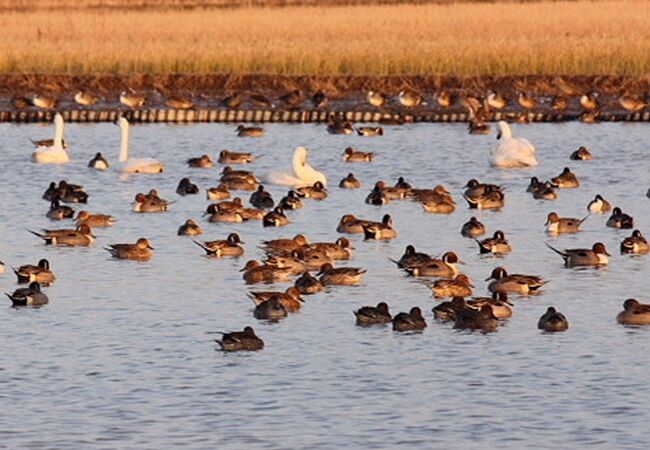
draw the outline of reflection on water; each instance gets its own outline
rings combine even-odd
[[[133,126],[132,156],[157,156],[168,166],[165,174],[127,177],[91,171],[85,165],[98,150],[115,162],[119,146],[119,129],[111,124],[68,126],[72,163],[60,167],[29,164],[30,138],[47,137],[52,130],[34,125],[0,125],[1,198],[0,221],[0,259],[13,266],[48,258],[59,279],[46,290],[52,302],[42,309],[0,308],[0,402],[3,414],[2,443],[9,448],[165,448],[181,445],[197,448],[385,448],[568,447],[641,448],[646,442],[648,387],[643,381],[650,363],[650,329],[624,328],[614,321],[624,299],[632,296],[648,302],[648,258],[619,256],[618,244],[629,232],[604,228],[606,217],[589,217],[578,235],[549,238],[543,232],[548,212],[581,218],[596,192],[633,215],[640,230],[648,231],[647,126],[642,124],[562,124],[515,125],[515,134],[528,137],[537,147],[541,165],[531,170],[499,171],[488,167],[486,156],[495,136],[468,136],[462,124],[426,124],[387,128],[384,137],[330,136],[321,125],[269,125],[263,139],[236,138],[233,126],[204,124]],[[365,242],[354,236],[355,257],[348,264],[369,269],[360,287],[335,287],[307,299],[304,309],[275,325],[256,322],[239,270],[249,258],[260,257],[259,241],[305,232],[312,241],[335,240],[339,216],[347,212],[378,221],[385,212],[392,213],[400,236],[391,242]],[[295,145],[310,147],[312,164],[330,177],[330,198],[289,214],[293,224],[279,229],[263,229],[260,223],[209,224],[200,217],[207,203],[203,195],[180,198],[174,193],[178,181],[186,175],[203,188],[216,185],[219,169],[187,169],[185,159],[207,153],[215,158],[222,148],[264,155],[251,168],[259,173],[288,166]],[[455,331],[449,324],[433,323],[430,310],[436,304],[425,282],[407,277],[388,260],[400,256],[408,243],[427,253],[458,252],[480,295],[486,293],[484,280],[498,264],[516,272],[538,274],[550,280],[543,295],[517,300],[514,315],[497,333],[486,335]],[[116,216],[116,227],[95,230],[99,240],[93,248],[48,248],[24,229],[59,226],[45,218],[48,204],[39,198],[51,180],[65,179],[85,186],[91,197],[87,209]],[[460,190],[470,177],[507,186],[507,207],[501,212],[476,212],[491,232],[502,228],[513,246],[513,253],[503,258],[479,257],[476,243],[459,235],[461,225],[472,215],[461,201]],[[380,179],[394,182],[401,175],[418,188],[446,184],[460,207],[450,216],[426,214],[412,202],[395,202],[381,208],[363,204],[371,184]],[[354,326],[353,309],[385,299],[394,313],[419,305],[431,324],[422,334],[396,335],[387,327],[364,329]],[[222,239],[234,229],[247,244],[244,259],[209,260],[189,239],[176,236],[177,227],[190,217],[201,221],[207,239]],[[610,267],[598,270],[564,269],[561,258],[544,246],[549,240],[556,247],[583,247],[602,240],[614,255]],[[555,202],[538,202],[524,192],[531,175],[544,179],[559,174],[564,166],[572,167],[583,183],[579,190],[563,190]],[[252,354],[217,353],[211,332],[239,329],[251,324],[266,343],[266,350]],[[133,241],[142,236],[149,238],[157,252],[150,264],[111,260],[103,245]],[[136,193],[155,188],[175,203],[169,213],[141,215],[130,212],[129,204]],[[539,333],[536,320],[552,304],[570,319],[570,331],[555,335]],[[371,164],[345,164],[340,159],[346,145],[378,153]],[[351,170],[365,186],[357,191],[340,190],[335,185]],[[590,148],[597,159],[589,162],[569,161],[569,154],[581,144]],[[13,274],[0,276],[0,286],[5,292],[15,289]],[[287,190],[273,185],[270,189],[277,201]]]

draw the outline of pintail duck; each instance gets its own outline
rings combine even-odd
[[[622,242],[620,248],[621,253],[626,254],[645,254],[649,252],[650,248],[646,239],[639,230],[634,230],[631,236],[625,238]]]
[[[600,117],[600,112],[596,110],[593,111],[584,111],[584,112],[580,114],[579,119],[581,122],[586,123],[597,123]]]
[[[219,155],[218,163],[223,164],[247,164],[252,162],[257,158],[250,153],[233,152],[226,150],[222,150]]]
[[[534,199],[543,200],[553,200],[558,198],[558,194],[554,189],[550,182],[539,182],[536,177],[533,177],[527,191],[532,192]]]
[[[327,125],[327,130],[329,134],[338,135],[351,135],[354,131],[352,124],[348,121],[337,119],[332,119]]]
[[[604,244],[598,242],[593,245],[591,249],[566,249],[563,251],[556,249],[548,244],[547,245],[550,249],[562,256],[565,262],[565,267],[590,266],[600,266],[608,264],[610,255],[607,251]]]
[[[48,303],[49,299],[45,293],[41,292],[41,287],[39,283],[34,281],[30,284],[28,288],[20,288],[15,290],[12,294],[6,293],[5,294],[12,302],[14,306],[40,306]]]
[[[88,167],[97,170],[107,170],[110,166],[108,162],[101,152],[99,152],[95,154],[95,155],[90,161],[89,160]]]
[[[328,194],[326,189],[324,185],[321,181],[317,181],[311,186],[305,186],[296,188],[295,190],[299,196],[316,200],[322,200],[327,198]]]
[[[531,179],[529,184],[526,190],[526,192],[531,193],[533,193],[539,190],[541,184],[542,184],[537,177],[533,176]]]
[[[187,160],[187,163],[190,168],[211,168],[215,165],[209,155],[205,154],[199,157],[194,157]]]
[[[188,219],[184,224],[180,226],[177,232],[177,236],[194,236],[204,234],[197,222],[192,219]]]
[[[308,250],[323,251],[327,253],[333,260],[349,260],[351,257],[353,248],[350,242],[347,238],[342,237],[337,239],[334,243],[330,242],[322,242],[307,244],[305,248]],[[299,253],[302,249],[298,249]]]
[[[493,314],[497,319],[504,319],[512,316],[512,303],[508,302],[507,294],[499,292],[494,292],[491,297],[476,297],[471,299],[466,302],[466,305],[471,308],[478,309],[482,308],[486,304],[491,306]]]
[[[293,89],[279,97],[280,102],[284,103],[287,108],[292,109],[298,108],[304,100],[301,92],[297,89]]]
[[[242,179],[254,181],[255,183],[259,183],[259,179],[255,176],[253,172],[244,170],[234,170],[229,166],[225,166],[221,173],[221,181],[224,181],[232,179]]]
[[[362,127],[357,127],[356,130],[358,135],[361,136],[370,137],[379,136],[383,136],[384,132],[382,127],[381,126],[373,127],[366,126]],[[371,162],[372,158],[368,160]],[[348,161],[347,158],[346,161]]]
[[[19,109],[23,109],[27,108],[31,105],[31,101],[27,98],[23,96],[16,96],[12,98],[11,103],[14,108]]]
[[[426,263],[434,259],[430,255],[416,251],[415,247],[412,245],[407,245],[404,253],[398,261],[390,260],[396,263],[399,268],[404,268],[418,266]]]
[[[74,97],[74,101],[78,104],[84,106],[90,106],[94,105],[97,101],[98,97],[92,93],[88,91],[81,90],[76,93]]]
[[[256,306],[268,301],[275,299],[284,306],[288,313],[293,313],[299,311],[304,301],[301,297],[301,294],[298,288],[291,286],[284,292],[269,291],[259,292],[251,292],[247,295],[255,302]]]
[[[637,96],[628,94],[623,94],[618,100],[620,105],[626,110],[632,112],[637,112],[647,107],[648,103]]]
[[[500,321],[495,316],[491,305],[485,304],[480,309],[468,308],[464,308],[457,312],[454,327],[456,329],[479,330],[486,332],[495,331],[500,324]]]
[[[602,214],[610,211],[611,207],[610,203],[603,198],[600,194],[597,194],[594,199],[588,204],[587,208],[590,213]]]
[[[450,214],[454,212],[456,208],[455,202],[451,196],[447,195],[436,195],[438,196],[433,196],[422,202],[422,206],[423,210],[429,213],[444,214]]]
[[[626,300],[623,304],[624,310],[617,315],[617,322],[626,325],[645,325],[650,324],[650,305],[641,303],[637,300],[632,298]]]
[[[363,227],[371,222],[361,219],[356,218],[353,214],[346,214],[341,218],[337,227],[336,231],[340,233],[355,234],[360,234],[364,233]]]
[[[367,94],[366,98],[369,104],[376,107],[383,107],[386,101],[386,96],[382,92],[370,90]]]
[[[580,97],[580,103],[582,107],[589,111],[596,111],[599,107],[599,103],[597,99],[598,94],[594,92],[588,92]]]
[[[534,96],[527,92],[520,92],[518,95],[518,102],[520,106],[526,110],[530,110],[536,108],[537,106],[537,101]]]
[[[454,102],[454,98],[450,92],[444,90],[439,92],[436,96],[436,100],[439,106],[446,108],[451,107]]]
[[[24,284],[33,282],[37,282],[44,285],[48,285],[54,282],[56,278],[50,267],[49,261],[46,259],[40,259],[37,265],[25,265],[21,266],[17,269],[13,269],[13,270],[17,277],[17,282],[20,284]]]
[[[552,100],[551,104],[551,108],[556,111],[561,111],[565,110],[568,106],[568,102],[566,98],[561,96],[555,96]]]
[[[538,322],[538,328],[547,332],[559,332],[567,330],[569,328],[569,324],[566,318],[562,313],[558,312],[555,308],[551,306],[547,310],[540,318]]]
[[[488,105],[492,108],[500,110],[506,107],[508,103],[507,99],[503,93],[498,92],[491,90],[488,94],[486,100]]]
[[[455,321],[457,316],[460,311],[468,307],[463,297],[455,297],[451,300],[442,302],[435,306],[432,310],[435,319],[443,321]]]
[[[473,286],[468,276],[464,274],[458,274],[456,277],[450,280],[446,279],[437,280],[431,287],[435,298],[458,297],[466,297],[471,296],[473,292],[472,290]]]
[[[74,213],[74,209],[70,207],[65,205],[61,205],[58,199],[54,199],[51,203],[50,208],[46,215],[46,217],[52,220],[61,220],[73,217]]]
[[[176,190],[177,194],[182,196],[189,195],[194,195],[199,193],[199,189],[197,185],[192,183],[189,178],[186,177],[181,179],[178,185]]]
[[[247,284],[283,282],[288,280],[292,273],[291,269],[281,268],[267,264],[262,264],[255,260],[251,260],[246,263],[244,268],[240,270],[243,274],[243,278]]]
[[[294,258],[297,258],[303,265],[305,270],[319,270],[323,264],[333,264],[336,260],[323,248],[315,248],[305,247],[307,248],[302,248],[293,253]],[[304,273],[302,269],[299,273]]]
[[[291,239],[280,239],[264,241],[261,248],[269,255],[275,255],[280,256],[285,255],[289,255],[298,250],[302,247],[308,245],[309,243],[306,237],[302,234],[298,234]]]
[[[328,103],[328,99],[326,94],[323,90],[319,90],[313,94],[311,98],[311,102],[314,107],[318,109],[321,108],[325,107]]]
[[[306,270],[302,275],[302,276],[295,280],[294,286],[298,288],[301,294],[305,295],[309,295],[314,294],[321,291],[324,286],[318,279],[313,276]]]
[[[69,246],[88,246],[95,242],[95,237],[92,233],[90,227],[87,225],[83,224],[78,226],[75,230],[43,230],[43,234],[29,230],[28,231],[44,240],[46,245]]]
[[[401,187],[394,186],[396,187],[387,186],[385,182],[379,181],[374,185],[373,191],[380,193],[388,200],[397,200],[405,198],[408,190]]]
[[[211,201],[215,201],[222,200],[230,198],[231,195],[227,187],[223,184],[219,184],[217,187],[213,187],[206,189],[206,196],[207,200]]]
[[[627,214],[622,212],[621,208],[615,207],[612,212],[612,214],[607,221],[606,224],[609,227],[623,229],[630,229],[634,228],[634,222],[633,217]]]
[[[551,183],[553,187],[560,188],[578,188],[580,185],[579,181],[574,173],[567,167],[565,167],[560,175],[555,177],[551,178]]]
[[[400,176],[396,182],[394,186],[396,188],[406,192],[410,192],[412,189],[412,185],[405,180],[404,177]]]
[[[393,220],[389,214],[385,214],[382,219],[382,222],[367,222],[362,225],[365,239],[384,240],[390,240],[397,237],[397,232],[394,228]]]
[[[341,180],[339,184],[339,187],[345,189],[356,189],[361,187],[361,183],[355,177],[353,173],[349,173],[346,177]]]
[[[379,206],[388,204],[390,201],[388,197],[383,193],[381,186],[383,186],[383,182],[379,181],[381,182],[376,183],[374,187],[365,199],[365,203],[372,205]]]
[[[285,226],[289,224],[289,220],[285,214],[282,208],[277,207],[273,210],[265,214],[263,220],[263,227],[274,227]]]
[[[490,133],[490,127],[488,124],[478,120],[474,118],[471,118],[468,123],[468,130],[469,134],[474,135],[484,135]]]
[[[468,204],[470,209],[502,209],[505,205],[505,197],[503,192],[499,190],[488,190],[484,195],[477,197],[470,197],[463,195]]]
[[[343,154],[343,161],[348,162],[368,162],[373,161],[374,157],[375,156],[373,152],[364,152],[356,150],[351,147],[347,147]]]
[[[170,108],[180,110],[186,110],[194,108],[194,102],[188,98],[176,95],[166,99],[165,104]]]
[[[239,137],[261,137],[265,134],[265,130],[260,127],[247,127],[240,124],[235,131]]]
[[[45,109],[52,109],[56,107],[58,102],[55,97],[51,97],[44,95],[34,95],[31,100],[32,105],[38,108]]]
[[[143,96],[130,92],[123,91],[120,95],[119,99],[120,103],[130,108],[139,108],[145,105],[147,99]]]
[[[426,322],[419,307],[413,307],[408,313],[404,312],[400,312],[393,318],[392,323],[393,330],[401,332],[422,330],[427,327]]]
[[[547,227],[547,232],[555,235],[563,233],[575,233],[581,231],[580,227],[587,217],[581,219],[573,218],[563,218],[559,217],[557,213],[553,212],[548,214],[547,220],[545,224]]]
[[[454,252],[446,252],[441,259],[430,259],[430,260],[418,265],[407,267],[405,269],[410,275],[424,277],[454,278],[458,275],[459,271],[456,265],[459,263],[463,263]]]
[[[263,340],[256,336],[252,327],[248,326],[243,331],[239,332],[222,333],[222,340],[215,340],[223,351],[233,352],[236,351],[256,351],[264,348],[264,344]]]
[[[475,240],[479,246],[480,254],[494,254],[501,255],[506,254],[511,252],[511,248],[502,230],[496,230],[491,238],[487,238],[483,240]]]
[[[363,276],[367,271],[364,269],[354,267],[334,268],[331,264],[327,263],[320,268],[320,270],[317,275],[320,275],[320,281],[324,286],[333,285],[356,285],[360,283]]]
[[[222,99],[221,100],[221,104],[226,107],[233,109],[234,109],[238,108],[241,104],[242,103],[242,99],[239,93],[235,92],[229,95],[228,95]]]
[[[391,323],[392,319],[387,303],[381,302],[374,306],[364,306],[353,312],[356,318],[356,325],[361,326],[369,326],[373,325]]]
[[[91,214],[87,211],[83,210],[78,213],[78,214],[75,220],[78,226],[84,224],[92,228],[103,227],[109,227],[115,225],[115,218],[109,215],[99,214]]]
[[[267,108],[274,108],[275,106],[273,102],[266,96],[259,93],[255,93],[250,95],[250,101],[256,106]]]
[[[471,179],[467,181],[465,187],[464,196],[471,199],[477,200],[494,191],[504,192],[504,187],[494,184],[481,183],[476,179]]]
[[[207,252],[207,256],[216,257],[238,257],[244,254],[244,249],[241,245],[243,243],[237,233],[232,233],[224,240],[205,241],[203,244],[197,241],[192,241]]]
[[[147,195],[142,193],[138,193],[135,197],[134,203],[133,201],[132,206],[132,210],[135,212],[143,213],[162,212],[167,211],[172,202],[160,198],[156,195]]]
[[[403,90],[399,93],[398,97],[400,104],[408,108],[412,108],[417,106],[421,104],[426,104],[420,95],[412,91],[408,90]]]
[[[236,211],[241,215],[244,220],[254,220],[263,221],[266,214],[265,211],[259,209],[253,208],[242,208]]]
[[[540,288],[548,282],[539,277],[534,275],[508,274],[506,270],[502,267],[496,267],[485,281],[492,281],[488,286],[488,290],[492,293],[496,292],[500,293],[528,294],[537,293]]]
[[[308,267],[306,263],[298,258],[297,254],[295,252],[290,255],[282,255],[278,256],[274,255],[270,256],[267,261],[267,264],[281,269],[285,269],[290,271],[291,275],[298,275],[303,273],[307,270],[313,269],[317,269],[320,267]],[[330,264],[332,262],[331,257],[329,260]]]
[[[586,147],[582,146],[579,147],[579,148],[570,155],[570,160],[592,160],[593,158],[592,154],[589,151]]]
[[[59,200],[65,203],[87,203],[88,198],[88,194],[84,191],[83,186],[72,184],[62,179],[57,186],[54,182],[51,182],[48,188],[44,193],[42,198],[48,201]]]
[[[212,204],[207,207],[205,214],[210,214],[216,211],[226,211],[239,210],[243,208],[243,203],[241,197],[236,197],[231,200],[227,200]]]
[[[284,210],[294,210],[302,208],[303,206],[302,202],[294,190],[290,190],[285,197],[282,198],[278,204],[278,206]]]
[[[241,213],[242,209],[218,209],[217,205],[213,204],[208,206],[206,213],[203,215],[208,215],[208,221],[212,223],[222,222],[235,223],[240,223],[246,221]]]
[[[486,234],[486,229],[485,225],[480,222],[476,217],[471,217],[470,220],[463,224],[461,231],[462,236],[470,238],[474,238]]]
[[[110,245],[106,250],[110,253],[113,258],[129,260],[144,261],[150,260],[153,255],[152,251],[154,249],[146,238],[139,238],[135,244],[123,243]]]
[[[254,175],[243,177],[222,177],[221,182],[227,189],[238,190],[252,191],[256,190],[259,185],[259,183]]]
[[[255,208],[264,209],[270,209],[274,207],[275,203],[270,192],[266,191],[263,185],[259,185],[256,191],[250,197],[249,201]]]
[[[421,203],[440,202],[453,202],[453,198],[451,196],[449,192],[445,187],[441,185],[437,185],[432,189],[412,189],[408,190],[407,195],[412,199]]]
[[[278,321],[288,316],[288,311],[278,298],[272,298],[271,300],[261,303],[254,308],[253,314],[256,319],[261,320]]]

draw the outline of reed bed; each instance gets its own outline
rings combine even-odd
[[[645,1],[593,1],[521,3],[454,3],[443,5],[395,5],[179,10],[142,10],[16,11],[0,13],[0,73],[32,72],[85,74],[94,73],[262,73],[292,75],[351,74],[355,75],[448,74],[469,76],[529,74],[640,75],[650,73],[650,6]]]

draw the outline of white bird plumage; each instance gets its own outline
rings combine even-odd
[[[305,147],[300,146],[295,149],[292,160],[292,169],[293,173],[287,172],[272,172],[266,177],[266,181],[273,184],[296,186],[295,187],[312,185],[320,181],[324,186],[328,185],[326,176],[309,165],[307,161],[308,151]]]
[[[55,132],[55,136],[52,146],[46,146],[38,147],[36,151],[32,153],[31,159],[33,163],[46,164],[61,164],[69,162],[69,157],[67,152],[64,148],[63,143],[64,123],[62,115],[58,113],[54,116]]]
[[[128,154],[129,148],[129,137],[130,133],[128,120],[123,117],[119,119],[119,124],[121,131],[121,144],[119,158],[119,167],[121,172],[126,173],[145,173],[149,174],[154,173],[162,173],[164,170],[164,165],[158,160],[151,158],[129,158]]]
[[[503,168],[515,168],[536,166],[538,163],[534,146],[526,139],[512,137],[512,133],[509,125],[503,121],[499,121],[498,124],[499,131],[497,135],[498,142],[489,155],[489,161],[492,166]]]

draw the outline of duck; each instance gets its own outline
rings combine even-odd
[[[496,267],[485,281],[491,281],[487,289],[492,293],[498,292],[508,294],[510,293],[527,295],[528,294],[538,293],[539,289],[548,282],[544,280],[539,276],[534,275],[508,274],[505,268],[501,267]]]
[[[470,220],[464,223],[461,228],[461,235],[468,238],[473,238],[484,235],[486,232],[486,228],[484,224],[479,221],[476,217],[471,217]]]
[[[269,255],[277,255],[275,256],[289,255],[303,247],[308,245],[309,243],[308,239],[302,234],[298,234],[290,239],[277,239],[262,242],[262,250]]]
[[[375,183],[372,192],[371,190],[371,195],[380,196],[387,201],[386,203],[391,200],[398,200],[406,198],[407,190],[400,187],[395,187],[387,186],[384,181],[379,181]],[[366,203],[373,204],[379,204],[377,203],[370,203],[367,198]]]
[[[68,163],[70,159],[63,140],[64,126],[63,116],[59,113],[54,115],[55,135],[51,145],[39,145],[36,151],[32,153],[31,158],[32,162],[40,164],[61,164]]]
[[[119,99],[120,103],[130,108],[138,108],[143,107],[146,103],[146,97],[130,92],[124,91],[120,94]]]
[[[626,254],[645,254],[650,251],[650,247],[646,239],[639,230],[634,230],[631,236],[627,237],[621,242],[620,249],[621,253]]]
[[[349,240],[345,237],[341,237],[334,242],[319,242],[308,244],[300,249],[296,250],[300,252],[303,248],[309,251],[325,251],[333,260],[349,260],[351,257],[353,248]]]
[[[209,216],[208,221],[212,223],[222,222],[235,223],[240,223],[246,220],[243,216],[240,209],[218,209],[217,205],[213,204],[208,206],[206,213],[203,214]]]
[[[533,97],[530,93],[524,92],[519,92],[518,97],[518,102],[520,106],[526,110],[530,110],[536,108],[537,106],[537,101],[534,96]]]
[[[611,204],[606,200],[599,194],[597,194],[594,199],[587,206],[588,212],[596,214],[602,214],[611,211]]]
[[[454,101],[454,99],[453,95],[449,92],[445,90],[442,90],[438,92],[436,96],[436,100],[439,106],[443,108],[448,108],[453,105]]]
[[[273,210],[265,214],[263,220],[263,227],[275,227],[284,226],[289,224],[289,220],[284,213],[284,209],[278,207]]]
[[[278,204],[278,206],[284,210],[294,210],[302,208],[303,206],[302,202],[297,193],[293,190],[289,190],[286,196],[282,198]]]
[[[83,224],[78,226],[75,230],[43,230],[44,232],[40,233],[29,230],[28,231],[44,240],[46,245],[67,246],[89,246],[94,243],[95,237],[92,233],[90,227],[87,225]]]
[[[357,189],[361,187],[361,184],[359,180],[355,177],[353,173],[348,173],[348,175],[339,182],[339,187],[343,189]]]
[[[648,103],[637,96],[628,94],[623,94],[618,100],[620,105],[626,110],[630,112],[637,112],[647,107]]]
[[[483,195],[474,197],[470,197],[463,195],[468,204],[470,209],[477,209],[481,210],[492,209],[502,209],[505,205],[505,197],[504,193],[500,190],[487,190]]]
[[[402,332],[407,331],[417,331],[425,329],[427,326],[426,322],[419,307],[412,307],[409,312],[401,312],[396,315],[395,316],[392,321],[392,327],[394,331]]]
[[[239,108],[242,102],[242,100],[241,96],[238,92],[234,92],[234,93],[228,95],[222,99],[221,100],[221,104],[226,107],[229,108],[234,109]]]
[[[236,170],[229,166],[223,168],[221,174],[220,181],[224,182],[232,180],[246,180],[252,183],[259,183],[260,180],[257,177],[252,171],[242,170]]]
[[[240,270],[243,274],[243,278],[247,284],[266,283],[282,282],[287,281],[292,274],[291,269],[285,268],[281,268],[268,264],[263,264],[255,260],[251,260],[246,263],[244,268]]]
[[[568,106],[568,101],[565,97],[561,96],[554,96],[551,102],[551,108],[556,111],[564,111]]]
[[[417,252],[414,246],[409,244],[405,249],[404,253],[399,260],[390,260],[396,263],[399,268],[404,268],[418,266],[427,263],[434,258],[428,254],[420,252]]]
[[[397,237],[397,232],[394,228],[393,220],[389,214],[383,215],[382,222],[367,222],[362,225],[365,239],[384,240],[390,240]]]
[[[190,168],[211,168],[215,165],[209,155],[204,154],[199,157],[195,157],[187,159],[187,163]]]
[[[244,220],[254,220],[263,221],[265,215],[265,211],[259,209],[253,208],[242,208],[236,211],[241,215]]]
[[[623,304],[624,310],[617,315],[617,322],[626,325],[645,325],[650,324],[650,305],[641,303],[637,300],[633,298],[629,298]]]
[[[565,189],[570,188],[577,188],[580,186],[580,182],[574,173],[566,166],[561,173],[561,174],[555,177],[551,178],[551,183],[553,187]]]
[[[39,95],[34,95],[31,99],[32,105],[38,108],[47,109],[52,109],[56,107],[58,102],[57,98],[41,94]]]
[[[248,296],[255,302],[256,306],[267,301],[275,299],[284,306],[288,313],[293,313],[299,311],[304,301],[301,296],[300,290],[293,286],[288,288],[285,292],[268,291],[260,292],[249,292]]]
[[[239,137],[260,137],[264,136],[265,132],[264,128],[258,127],[247,127],[240,124],[235,131]]]
[[[279,97],[280,102],[284,103],[286,107],[290,109],[294,109],[298,108],[303,101],[303,97],[299,89],[294,89]]]
[[[511,252],[511,247],[508,242],[502,230],[496,230],[491,238],[487,238],[483,240],[475,240],[479,246],[480,254],[493,254],[500,255],[507,254]]]
[[[184,224],[179,227],[177,233],[178,236],[194,236],[203,234],[202,230],[196,221],[192,219],[187,219]]]
[[[55,198],[51,203],[50,208],[46,215],[46,217],[52,220],[61,220],[73,217],[74,213],[74,209],[66,205],[61,205],[58,199]]]
[[[17,278],[17,284],[24,284],[33,282],[37,282],[43,285],[48,285],[54,282],[56,279],[54,272],[51,270],[49,261],[46,259],[42,259],[38,261],[37,265],[23,265],[18,268],[13,270]]]
[[[546,181],[547,182],[539,183],[538,187],[533,192],[533,198],[539,200],[556,200],[559,196],[550,182]]]
[[[253,191],[257,189],[259,185],[259,183],[254,175],[243,177],[221,177],[221,184],[227,189],[232,190],[236,190]]]
[[[485,332],[495,331],[500,324],[500,321],[494,315],[493,310],[491,305],[487,304],[478,309],[470,308],[464,308],[457,312],[454,327],[456,329],[481,330]]]
[[[486,99],[487,103],[490,107],[495,109],[500,110],[506,107],[508,103],[508,101],[504,94],[493,90],[490,90],[488,94]]]
[[[182,196],[189,195],[195,195],[199,193],[199,189],[197,185],[192,183],[190,179],[185,177],[180,180],[176,190],[177,194]]]
[[[588,92],[580,97],[580,103],[582,107],[589,111],[594,111],[599,109],[599,103],[597,99],[598,94],[594,92]]]
[[[339,119],[333,119],[328,123],[327,128],[327,133],[335,135],[351,135],[354,131],[352,124],[348,121],[343,120]]]
[[[74,97],[74,101],[78,104],[84,106],[92,106],[97,102],[98,98],[97,96],[90,92],[85,90],[81,90],[76,93]]]
[[[450,214],[454,212],[456,208],[454,200],[450,196],[447,195],[443,196],[436,196],[425,201],[421,204],[424,211],[429,213],[444,214]]]
[[[317,109],[323,108],[328,104],[328,100],[327,95],[323,90],[318,90],[312,95],[311,100],[313,106]]]
[[[372,205],[379,206],[388,204],[390,201],[388,197],[384,193],[380,187],[378,187],[378,184],[383,182],[378,182],[365,199],[365,203]]]
[[[320,181],[316,181],[313,185],[309,186],[304,186],[296,188],[295,191],[298,195],[304,198],[308,198],[316,200],[324,200],[328,195],[325,184]]]
[[[373,161],[375,154],[372,152],[364,152],[356,150],[352,147],[348,147],[344,150],[343,157],[343,161],[348,162],[369,162]]]
[[[132,202],[132,210],[135,212],[143,213],[162,212],[167,211],[172,203],[165,200],[156,196],[149,196],[142,193],[138,193],[135,197],[134,202]]]
[[[123,117],[121,117],[118,122],[121,130],[121,143],[119,157],[119,168],[122,173],[143,174],[148,174],[161,173],[165,170],[165,166],[158,160],[151,158],[129,158],[129,135],[130,137],[129,123],[127,119]]]
[[[110,167],[108,160],[103,156],[101,152],[97,152],[93,158],[89,161],[88,166],[90,168],[101,171],[106,170]]]
[[[471,179],[467,181],[465,187],[464,196],[471,199],[478,200],[491,192],[496,191],[503,192],[504,188],[501,186],[495,184],[481,183],[476,179]]]
[[[464,274],[458,274],[452,279],[443,279],[435,281],[431,288],[435,298],[458,297],[466,297],[471,296],[473,292],[472,288],[474,287],[471,282],[468,276]]]
[[[581,231],[580,227],[587,217],[581,219],[573,218],[561,218],[556,212],[552,212],[547,215],[547,220],[545,224],[547,232],[550,234],[556,235],[564,233],[576,233]]]
[[[252,327],[246,326],[242,332],[236,332],[222,333],[222,340],[215,340],[223,351],[229,352],[242,351],[256,351],[264,349],[264,342],[255,333]]]
[[[361,326],[367,326],[390,323],[392,322],[392,317],[390,313],[388,304],[384,302],[380,302],[375,306],[364,306],[353,312],[356,319],[356,325]]]
[[[379,91],[370,90],[367,94],[366,98],[369,104],[373,106],[378,108],[383,107],[386,101],[386,98],[385,94]]]
[[[434,202],[438,202],[453,201],[453,200],[448,190],[442,185],[437,185],[432,189],[409,189],[406,193],[412,200],[417,201],[421,203]]]
[[[254,317],[259,320],[267,320],[271,321],[276,322],[288,316],[288,312],[285,306],[281,302],[279,298],[273,298],[269,300],[261,303],[256,306],[253,312]]]
[[[11,106],[16,109],[21,110],[27,108],[31,105],[31,101],[27,97],[18,95],[20,96],[14,96],[11,100]]]
[[[622,212],[621,208],[615,207],[612,212],[612,214],[606,222],[606,226],[614,228],[625,229],[630,229],[634,228],[634,221],[633,217],[627,214]]]
[[[223,200],[227,199],[231,197],[231,195],[227,187],[222,183],[217,186],[206,189],[206,199],[210,201],[216,201]]]
[[[299,290],[301,294],[306,295],[310,295],[314,294],[323,290],[324,286],[318,279],[313,276],[306,270],[300,277],[295,280],[294,286]]]
[[[444,301],[435,306],[432,310],[435,319],[445,322],[451,321],[455,321],[458,314],[461,310],[468,307],[463,297],[455,297],[448,301]]]
[[[322,265],[317,275],[320,275],[319,281],[325,286],[334,285],[358,285],[366,271],[367,270],[354,267],[334,268],[330,262]]]
[[[508,300],[507,294],[502,292],[494,292],[491,297],[475,297],[466,301],[466,306],[477,310],[486,305],[490,305],[494,316],[499,319],[503,319],[511,317],[513,313],[513,305]]]
[[[584,112],[580,114],[579,119],[582,123],[589,123],[589,124],[598,122],[600,118],[600,112],[596,110],[592,110],[594,111],[584,111]]]
[[[250,153],[233,152],[226,150],[222,150],[219,154],[218,162],[221,164],[247,164],[251,163],[255,161],[256,157]]]
[[[266,191],[263,185],[259,185],[256,191],[250,197],[249,201],[255,208],[264,209],[270,209],[274,207],[275,203],[270,192]]]
[[[355,234],[364,234],[364,225],[367,225],[372,222],[365,220],[356,218],[353,214],[347,214],[342,216],[337,227],[336,231],[340,233]]]
[[[538,322],[538,328],[547,332],[557,332],[566,331],[569,327],[568,321],[564,315],[551,306],[547,308],[547,310],[540,318]]]
[[[532,177],[531,177],[529,185],[527,187],[526,192],[531,193],[538,191],[543,183],[539,181],[538,177],[534,176]]]
[[[400,104],[408,108],[412,108],[417,106],[421,104],[426,104],[420,95],[412,91],[408,90],[403,90],[399,93],[398,98]]]
[[[547,243],[547,246],[552,250],[560,255],[564,260],[566,267],[591,266],[602,266],[608,264],[610,255],[607,251],[605,246],[602,242],[598,242],[593,245],[591,249],[566,249],[563,251],[556,249]]]
[[[240,240],[240,236],[236,233],[230,233],[225,240],[220,240],[206,241],[202,243],[196,241],[192,241],[207,252],[207,256],[214,257],[238,257],[244,254],[244,247],[240,244],[245,244]]]
[[[41,291],[41,285],[35,281],[30,284],[28,288],[20,288],[15,290],[12,294],[6,293],[5,294],[12,302],[13,306],[39,306],[47,304],[49,300],[48,296]]]
[[[84,191],[83,187],[78,185],[70,184],[64,180],[61,180],[58,185],[56,189],[50,197],[52,202],[54,200],[59,200],[66,203],[87,203],[88,199],[88,194]]]
[[[305,147],[299,146],[294,151],[292,162],[292,172],[274,172],[268,175],[268,181],[274,184],[297,186],[313,186],[317,183],[324,188],[327,186],[327,177],[322,173],[316,170],[307,163],[308,151]]]
[[[437,259],[433,258],[421,264],[413,266],[409,266],[405,268],[406,272],[413,276],[447,278],[451,279],[456,277],[460,273],[456,265],[460,263],[463,263],[454,252],[446,252],[441,259]]]
[[[146,238],[139,238],[134,244],[128,243],[123,243],[113,244],[104,249],[108,251],[113,258],[128,260],[143,261],[149,261],[153,255],[152,251],[154,249]]]
[[[363,126],[365,127],[360,127],[356,128],[357,134],[360,136],[370,137],[379,136],[383,136],[384,132],[382,127],[380,126],[375,127]]]
[[[101,214],[92,214],[85,210],[81,210],[78,214],[75,220],[78,226],[83,224],[87,225],[92,228],[96,228],[109,227],[114,225],[116,221],[114,217],[109,215]]]
[[[492,166],[500,168],[511,168],[532,167],[538,165],[535,148],[528,140],[521,138],[513,138],[510,126],[504,121],[498,121],[497,145],[492,150],[489,155],[489,162]]]
[[[172,109],[182,110],[186,110],[191,109],[195,107],[194,102],[189,98],[183,96],[175,95],[165,100],[165,105]]]
[[[579,148],[570,155],[570,160],[592,160],[593,158],[592,154],[589,151],[586,147],[582,146],[579,147]]]

